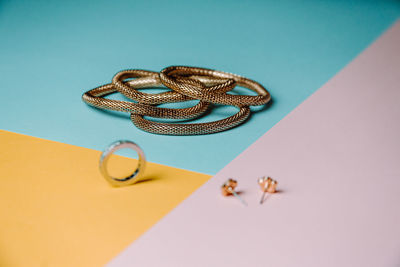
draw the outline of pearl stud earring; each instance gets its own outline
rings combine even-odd
[[[237,199],[238,198],[243,205],[247,206],[247,204],[238,194],[235,190],[235,189],[237,185],[237,181],[233,179],[230,178],[223,184],[221,188],[222,194],[224,196],[234,195]]]
[[[270,193],[272,194],[276,192],[276,189],[278,182],[269,177],[268,178],[264,177],[258,179],[258,184],[260,185],[261,189],[263,192],[260,202],[260,204],[264,204],[262,203],[264,202],[266,193]]]

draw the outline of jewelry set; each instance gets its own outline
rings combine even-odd
[[[154,134],[175,135],[195,135],[215,133],[230,129],[244,122],[250,115],[250,105],[266,105],[270,100],[270,93],[260,84],[247,78],[234,74],[204,68],[181,66],[172,66],[164,69],[159,73],[145,70],[132,69],[118,72],[113,78],[111,83],[97,87],[84,93],[82,99],[88,104],[97,108],[131,113],[130,118],[134,125],[140,129]],[[121,140],[115,142],[104,150],[100,158],[100,171],[107,181],[114,186],[124,186],[133,184],[141,180],[144,174],[146,163],[144,152],[137,144],[126,140]],[[132,174],[124,178],[111,177],[107,169],[107,164],[111,155],[121,148],[131,148],[139,154],[138,165]],[[213,104],[236,106],[240,110],[234,115],[218,121],[202,123],[173,123],[157,122],[144,118],[149,117],[173,119],[193,119],[204,115]],[[260,204],[264,202],[266,193],[276,193],[277,182],[269,177],[263,177],[257,181],[263,192]],[[248,205],[235,190],[237,184],[236,180],[230,179],[222,185],[222,195],[227,196],[232,195],[237,197],[244,205]],[[182,102],[190,100],[200,100],[194,107],[179,109],[163,108],[155,106],[160,104]],[[227,94],[238,85],[249,89],[257,93],[257,95],[241,95]],[[149,94],[138,91],[138,89],[153,88],[155,87],[168,87],[169,91],[157,94]],[[118,92],[131,99],[135,102],[108,99],[104,96]]]
[[[146,160],[145,155],[143,151],[138,145],[133,142],[125,140],[121,140],[113,143],[105,149],[101,155],[99,164],[100,168],[100,171],[106,180],[113,186],[119,187],[133,184],[141,180],[144,175],[145,168],[146,164]],[[139,158],[138,161],[138,165],[135,171],[130,175],[124,178],[120,178],[112,177],[109,173],[107,169],[107,164],[110,156],[118,150],[122,149],[124,148],[129,148],[135,150],[137,153]],[[278,183],[270,177],[262,177],[257,180],[258,184],[263,192],[260,202],[261,205],[264,202],[266,193],[272,194],[277,192],[276,188]],[[243,205],[247,206],[247,203],[240,197],[238,192],[234,190],[238,184],[236,180],[229,178],[221,187],[221,191],[223,196],[228,196],[233,195],[241,201]]]

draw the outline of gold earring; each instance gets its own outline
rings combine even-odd
[[[261,189],[263,192],[260,202],[261,205],[264,202],[265,196],[267,192],[272,194],[276,192],[276,189],[278,182],[270,177],[266,178],[267,177],[263,177],[258,179],[258,184],[260,185]]]
[[[222,194],[224,196],[234,195],[237,199],[238,198],[243,205],[247,206],[247,204],[238,194],[235,190],[235,189],[237,185],[237,181],[233,179],[230,178],[223,184],[221,188]]]

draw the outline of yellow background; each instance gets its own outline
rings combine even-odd
[[[141,235],[210,178],[211,176],[148,162],[146,173],[148,180],[128,187],[116,188],[110,186],[98,171],[98,163],[101,152],[0,130],[0,197],[0,266],[100,266],[105,264]],[[136,160],[117,156],[112,164],[124,170],[128,166],[136,164]]]

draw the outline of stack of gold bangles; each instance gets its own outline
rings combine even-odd
[[[127,112],[131,113],[131,119],[134,125],[140,129],[151,133],[169,135],[195,135],[215,133],[230,129],[244,122],[250,115],[250,105],[264,105],[270,101],[270,94],[261,84],[241,76],[220,71],[202,68],[182,66],[172,66],[164,69],[159,73],[145,70],[125,70],[118,73],[112,78],[112,83],[104,85],[88,91],[83,94],[82,99],[88,104],[97,108]],[[237,107],[239,111],[234,115],[218,121],[201,123],[174,123],[158,122],[146,119],[145,116],[158,118],[179,119],[193,119],[201,116],[209,109],[212,103]],[[156,107],[160,104],[188,101],[194,99],[200,100],[197,104],[189,108],[175,109]],[[247,88],[257,93],[257,95],[239,95],[227,94],[238,85]],[[115,92],[119,92],[136,102],[121,101],[104,98],[104,96]],[[172,90],[157,94],[149,94],[138,91],[138,89],[166,87]]]

